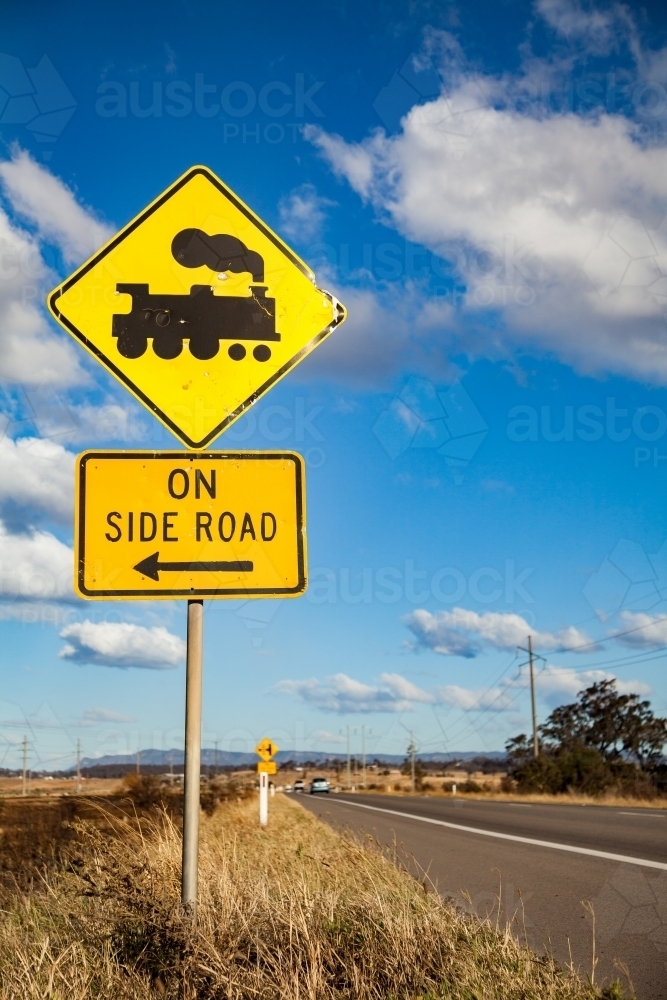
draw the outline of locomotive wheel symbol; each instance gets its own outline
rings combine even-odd
[[[268,360],[271,355],[271,351],[269,347],[265,345],[261,344],[255,347],[253,351],[253,356],[256,360],[260,362],[264,362]]]
[[[158,310],[155,315],[155,321],[157,325],[161,328],[168,326],[170,321],[170,313],[165,310]]]
[[[234,344],[229,347],[228,352],[230,358],[235,361],[239,361],[244,359],[246,355],[246,351],[245,347],[241,344]]]
[[[199,360],[209,360],[217,355],[219,348],[219,341],[217,337],[199,335],[198,337],[191,337],[189,343],[190,353]]]
[[[125,333],[118,336],[118,351],[125,357],[129,359],[135,359],[140,357],[146,352],[147,346],[147,338],[135,335],[134,333]]]
[[[156,355],[162,359],[167,360],[174,359],[180,355],[182,351],[183,345],[182,337],[176,333],[162,336],[153,340],[153,349]]]

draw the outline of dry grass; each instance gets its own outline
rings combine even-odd
[[[342,837],[294,803],[276,796],[268,830],[258,830],[255,800],[226,805],[202,823],[199,921],[195,931],[179,908],[180,838],[168,817],[157,822],[149,835],[123,826],[116,841],[91,825],[66,870],[45,877],[42,889],[28,894],[16,890],[4,899],[0,922],[0,997],[4,1000],[141,1000],[158,997],[205,1000],[228,998],[279,998],[286,1000],[409,1000],[483,1000],[588,1000],[601,995],[589,985],[518,945],[509,935],[460,914],[376,850]]]

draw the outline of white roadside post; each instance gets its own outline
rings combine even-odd
[[[275,774],[277,770],[277,765],[272,759],[279,749],[277,745],[270,738],[264,737],[255,748],[255,752],[262,759],[257,765],[259,781],[259,821],[261,827],[266,827],[268,822],[269,774]]]
[[[260,825],[263,827],[267,826],[268,820],[268,774],[262,771],[259,775],[260,784],[259,797],[259,817]]]

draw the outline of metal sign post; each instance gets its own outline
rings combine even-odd
[[[182,903],[192,916],[196,919],[198,876],[198,858],[200,803],[200,766],[201,744],[202,690],[203,627],[203,600],[198,600],[188,600],[185,736],[183,840],[182,849]]]
[[[307,587],[303,461],[293,453],[211,453],[203,450],[346,320],[346,309],[333,295],[317,287],[312,270],[207,167],[193,166],[48,295],[47,304],[54,318],[190,450],[186,452],[87,452],[77,461],[76,564],[74,587],[80,598],[103,600],[188,599],[182,902],[196,914],[200,782],[203,598],[224,599],[299,596]],[[259,753],[268,769],[263,776],[266,789],[276,747],[271,743]]]

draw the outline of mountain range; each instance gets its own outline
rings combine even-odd
[[[254,753],[217,750],[203,748],[201,752],[201,762],[203,766],[237,767],[252,766],[258,762],[258,756]],[[319,763],[336,760],[346,762],[346,754],[313,751],[280,750],[274,758],[279,765],[291,760],[300,765],[308,762]],[[453,761],[467,761],[482,757],[489,759],[504,759],[505,753],[495,751],[465,751],[456,753],[435,753],[417,754],[415,759],[427,763],[447,763]],[[184,750],[175,748],[170,750],[146,749],[139,752],[139,761],[141,765],[158,766],[182,765],[184,761]],[[136,759],[136,753],[127,753],[81,759],[81,768],[88,768],[133,763]],[[367,755],[367,763],[377,762],[393,765],[400,765],[405,759],[405,754],[387,754],[378,753]],[[353,758],[359,760],[359,754],[354,754]]]

